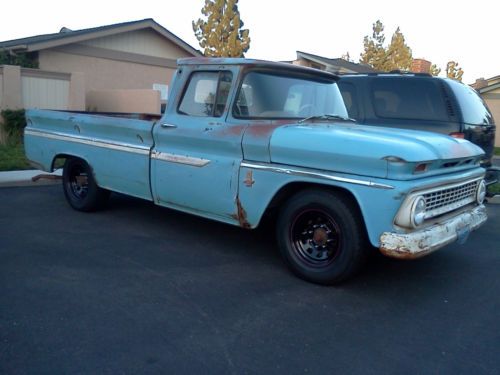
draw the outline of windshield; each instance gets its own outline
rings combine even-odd
[[[233,116],[240,118],[304,118],[312,116],[335,115],[342,117],[348,117],[347,112],[337,85],[335,81],[320,81],[288,76],[278,75],[254,71],[247,74],[243,81],[233,108]]]
[[[491,114],[484,102],[475,90],[466,85],[452,80],[448,80],[448,83],[455,95],[462,113],[464,123],[472,125],[492,125],[494,122]]]

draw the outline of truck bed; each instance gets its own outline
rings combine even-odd
[[[26,114],[27,124],[25,131],[25,148],[28,159],[37,161],[36,165],[41,169],[49,172],[53,170],[54,159],[70,154],[84,160],[93,167],[93,173],[100,187],[120,192],[126,192],[131,195],[146,199],[151,200],[151,192],[149,184],[149,161],[150,151],[153,145],[152,130],[156,116],[133,114],[110,114],[63,111],[37,110],[28,110]]]

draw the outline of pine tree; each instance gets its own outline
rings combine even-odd
[[[201,11],[204,17],[192,22],[194,33],[204,51],[204,56],[215,57],[244,57],[244,53],[249,50],[250,44],[249,29],[243,29],[244,24],[240,17],[237,4],[239,0],[205,0],[205,4]]]
[[[409,71],[413,60],[412,56],[412,52],[410,48],[406,45],[404,36],[401,32],[399,27],[398,27],[392,37],[391,42],[387,49],[387,60],[385,68],[386,71],[396,70]]]
[[[447,64],[446,71],[446,75],[447,77],[461,82],[462,81],[462,77],[464,73],[462,69],[463,68],[458,67],[458,62],[454,61],[449,61]]]
[[[406,45],[404,36],[401,32],[399,26],[396,30],[391,39],[391,43],[386,48],[384,45],[385,40],[384,27],[381,21],[377,20],[373,25],[373,32],[371,37],[365,35],[363,42],[364,50],[360,57],[360,63],[368,64],[378,71],[407,70],[411,69],[412,57],[412,53],[410,47]]]
[[[384,70],[386,63],[387,58],[386,53],[385,47],[383,45],[385,40],[384,31],[384,27],[381,21],[377,20],[373,25],[373,31],[371,37],[365,35],[363,42],[364,48],[364,52],[361,54],[360,63],[366,64],[371,66],[377,70]]]

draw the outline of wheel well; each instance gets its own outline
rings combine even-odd
[[[54,170],[62,168],[64,165],[65,160],[68,159],[74,158],[76,159],[80,159],[84,160],[81,158],[73,155],[67,154],[58,154],[53,158],[51,166],[51,170],[54,171]]]
[[[353,207],[355,207],[364,223],[364,219],[358,202],[354,195],[348,190],[341,187],[319,184],[296,182],[295,183],[291,183],[284,186],[276,193],[267,207],[264,216],[274,216],[278,210],[284,203],[287,200],[299,192],[305,190],[322,190],[334,193],[341,196],[352,203]]]

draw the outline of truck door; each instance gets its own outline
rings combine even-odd
[[[241,142],[245,126],[238,124],[227,124],[225,120],[229,111],[230,98],[234,95],[236,78],[238,71],[237,67],[207,66],[202,69],[187,65],[182,68],[182,75],[186,74],[187,79],[181,79],[173,89],[180,93],[169,104],[166,115],[154,129],[155,145],[152,152],[151,169],[151,182],[154,200],[157,204],[232,223],[237,220],[238,173],[242,155]]]

